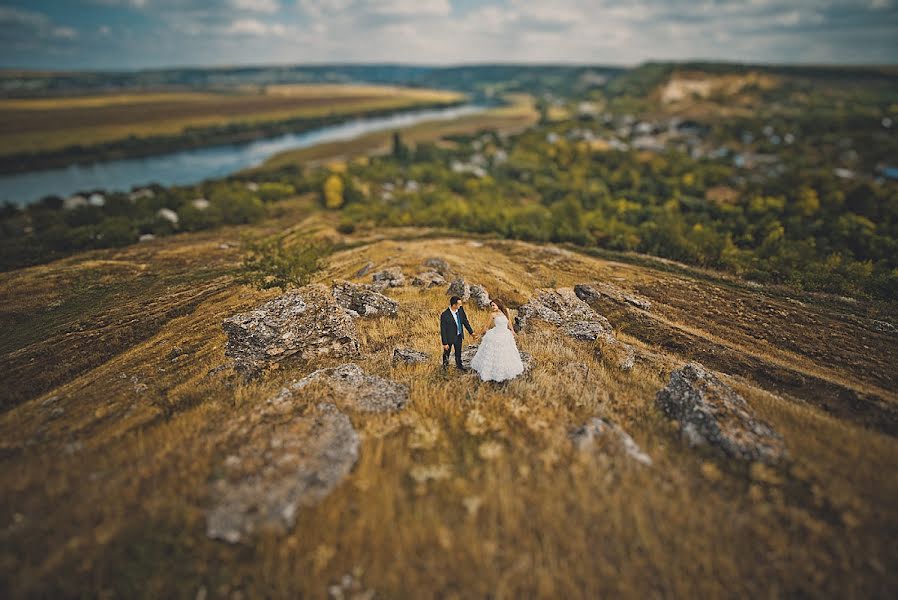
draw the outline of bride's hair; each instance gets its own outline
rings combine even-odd
[[[507,308],[503,302],[501,300],[497,299],[493,299],[492,301],[506,317],[510,319],[509,313]]]

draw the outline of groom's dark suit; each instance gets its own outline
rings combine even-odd
[[[448,360],[451,350],[455,348],[455,360],[458,368],[463,368],[461,356],[464,333],[465,328],[472,335],[474,333],[464,311],[463,307],[459,307],[458,311],[454,315],[449,307],[441,314],[440,321],[441,339],[444,346],[448,345],[449,349],[444,349],[443,354],[443,365],[448,367]]]

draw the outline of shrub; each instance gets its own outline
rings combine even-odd
[[[330,251],[330,246],[316,241],[303,241],[295,247],[285,247],[283,238],[258,241],[248,241],[245,245],[246,254],[241,269],[241,281],[260,289],[279,288],[285,291],[290,287],[307,285],[314,274],[326,265],[326,258]]]
[[[331,174],[325,181],[323,187],[323,194],[325,206],[330,209],[338,209],[343,205],[344,201],[343,193],[344,187],[342,179],[337,174]]]

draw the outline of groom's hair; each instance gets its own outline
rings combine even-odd
[[[459,303],[460,299],[460,297],[456,296],[451,296],[449,302],[449,306],[454,306]]]

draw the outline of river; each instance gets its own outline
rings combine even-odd
[[[125,159],[0,176],[0,201],[10,201],[17,204],[29,204],[49,195],[66,196],[79,192],[101,189],[108,191],[129,191],[134,187],[155,183],[167,186],[195,184],[205,180],[219,178],[261,164],[270,157],[280,152],[331,142],[351,140],[373,132],[405,128],[422,122],[448,120],[485,111],[486,107],[470,104],[446,108],[412,110],[381,117],[357,118],[335,125],[238,144],[213,146],[142,158]]]

